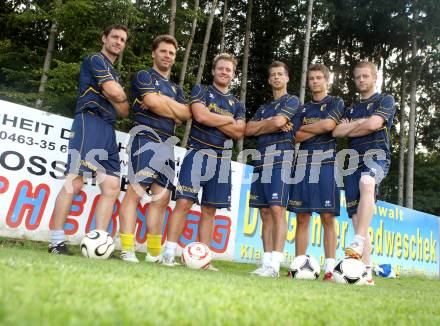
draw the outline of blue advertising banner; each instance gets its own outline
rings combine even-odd
[[[389,263],[398,271],[402,273],[422,273],[426,275],[439,275],[439,221],[438,217],[384,202],[378,200],[376,204],[372,223],[369,229],[372,245],[372,256],[373,264],[380,264]],[[243,182],[241,188],[234,257],[234,261],[249,263],[258,263],[262,259],[263,249],[261,237],[261,220],[257,209],[249,207],[250,183],[252,175],[252,166],[246,166],[243,176]],[[343,258],[345,246],[349,245],[354,235],[352,224],[347,214],[345,196],[342,191],[341,196],[341,215],[336,218],[337,246],[336,258]],[[310,233],[309,244],[307,253],[319,260],[322,264],[324,260],[323,231],[319,215],[313,214],[310,224]],[[295,247],[294,247],[296,224],[296,217],[294,213],[287,213],[286,217],[288,224],[288,233],[284,252],[285,256],[284,264],[288,265],[294,257]]]

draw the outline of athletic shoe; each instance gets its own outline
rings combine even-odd
[[[374,280],[375,279],[371,278],[366,281],[366,285],[370,286],[374,286],[375,284]]]
[[[353,241],[349,247],[345,248],[345,257],[348,258],[358,259],[358,260],[362,259],[363,245],[355,241]]]
[[[218,272],[219,270],[210,263],[206,268],[206,270],[215,271],[213,272]]]
[[[52,245],[50,244],[48,248],[48,252],[53,254],[66,255],[70,256],[73,255],[69,250],[67,246],[67,242],[66,241],[62,241],[54,245]]]
[[[138,260],[134,251],[121,251],[120,255],[120,259],[126,262],[135,263],[139,263],[139,260]]]
[[[264,265],[261,266],[255,270],[249,273],[252,275],[256,276],[260,276],[260,274],[264,273],[267,267]]]
[[[269,266],[270,267],[266,267],[265,271],[257,276],[266,277],[270,277],[275,278],[279,277],[279,272],[276,271],[273,267]]]
[[[174,256],[170,256],[164,255],[163,257],[162,264],[168,267],[174,267],[180,265],[179,263],[175,261],[175,257]]]
[[[323,281],[330,282],[334,282],[333,274],[332,272],[329,272],[325,273],[325,274],[323,278]]]
[[[162,259],[162,255],[157,256],[153,256],[148,253],[147,254],[145,257],[145,261],[149,263],[162,263],[163,257]]]

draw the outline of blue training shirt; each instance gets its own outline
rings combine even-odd
[[[297,96],[286,94],[281,97],[261,106],[257,111],[251,121],[258,121],[274,117],[278,115],[286,117],[293,125],[293,129],[288,132],[279,131],[274,133],[266,134],[258,136],[257,139],[258,143],[257,148],[261,154],[261,159],[254,161],[255,168],[261,167],[264,163],[264,156],[269,155],[274,155],[274,164],[283,162],[283,152],[289,150],[293,151],[295,148],[295,134],[300,125],[299,100]],[[271,152],[267,147],[274,146],[275,152]]]
[[[161,75],[155,70],[155,69],[151,68],[147,71],[143,70],[138,71],[135,75],[132,82],[132,92],[133,102],[132,109],[134,113],[133,118],[134,122],[140,125],[144,125],[154,130],[160,138],[161,141],[165,141],[171,136],[175,136],[175,121],[172,119],[158,115],[150,110],[141,108],[143,97],[147,94],[155,93],[167,96],[182,104],[186,104],[183,91],[180,87]],[[159,141],[154,134],[147,132],[142,133],[146,135],[154,140]]]
[[[327,95],[325,98],[318,102],[310,101],[305,104],[301,112],[302,125],[312,124],[327,119],[332,119],[337,125],[344,114],[344,101],[339,97]],[[332,132],[316,135],[300,144],[300,150],[304,149],[315,150],[322,150],[324,151],[336,148],[336,139],[332,136]]]
[[[357,150],[361,156],[367,151],[373,149],[380,149],[385,151],[387,160],[391,158],[390,137],[391,128],[393,124],[393,120],[395,113],[395,103],[393,95],[376,93],[369,98],[361,101],[346,109],[344,116],[351,121],[357,120],[375,115],[382,117],[384,120],[383,126],[379,129],[367,135],[359,137],[349,137],[349,148]]]
[[[118,73],[113,66],[112,62],[102,53],[98,53],[85,57],[81,65],[80,72],[78,98],[77,100],[76,113],[80,113],[90,111],[98,115],[107,122],[112,125],[115,123],[117,114],[111,103],[104,96],[101,91],[101,85],[107,81],[115,81],[120,84],[120,78]]]
[[[197,84],[193,88],[191,94],[191,104],[197,102],[202,103],[211,112],[217,114],[231,116],[235,119],[240,119],[245,120],[245,107],[236,97],[229,93],[224,94],[213,85],[205,86]],[[188,146],[197,149],[213,149],[218,153],[226,149],[231,149],[233,145],[232,139],[227,135],[217,128],[213,127],[208,127],[193,120],[189,138]]]

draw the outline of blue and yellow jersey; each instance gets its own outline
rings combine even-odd
[[[295,150],[295,134],[300,126],[300,112],[299,108],[300,104],[297,96],[286,94],[281,97],[269,103],[262,105],[257,111],[251,121],[258,121],[274,117],[278,115],[286,117],[293,125],[292,131],[287,132],[279,131],[274,133],[261,135],[256,139],[258,143],[257,148],[262,155],[261,159],[256,161],[254,164],[256,168],[263,164],[264,156],[269,155],[274,155],[274,163],[283,162],[283,152],[289,150]],[[267,147],[273,147],[274,151],[270,152]]]
[[[332,119],[337,125],[344,114],[344,101],[339,97],[327,95],[325,98],[318,102],[312,101],[307,102],[303,107],[301,111],[302,125],[312,124],[327,119]],[[300,149],[317,150],[322,150],[324,151],[336,148],[336,139],[332,136],[332,132],[317,135],[305,141],[300,144]]]
[[[165,141],[171,136],[175,136],[175,121],[172,119],[160,116],[150,110],[141,108],[141,104],[144,96],[150,93],[158,93],[169,97],[182,104],[186,104],[183,91],[179,86],[164,77],[151,67],[148,71],[141,70],[136,73],[132,82],[132,92],[133,102],[132,109],[134,113],[133,118],[134,122],[140,125],[144,125],[154,130],[160,138],[161,141]],[[154,140],[159,141],[153,133],[142,132]]]
[[[391,155],[390,144],[390,133],[395,112],[395,102],[392,95],[376,93],[368,99],[362,100],[351,107],[347,108],[344,115],[347,118],[351,121],[353,121],[369,117],[375,115],[382,117],[385,121],[382,127],[376,131],[364,136],[358,137],[353,137],[349,138],[349,147],[358,151],[360,155],[371,149],[381,149],[385,151],[387,159],[390,159]]]
[[[104,96],[101,91],[101,85],[107,81],[115,81],[120,84],[120,78],[111,61],[102,53],[98,53],[85,57],[80,69],[79,88],[79,92],[77,102],[76,113],[81,113],[87,111],[93,112],[112,125],[113,125],[116,120],[116,111],[108,100]]]
[[[243,104],[239,102],[236,97],[229,93],[224,94],[213,85],[208,86],[206,87],[198,84],[193,87],[191,94],[191,104],[197,102],[201,103],[213,113],[223,115],[232,116],[235,120],[240,119],[245,120],[245,109]],[[203,125],[194,120],[193,120],[189,138],[188,146],[197,149],[213,149],[218,153],[226,149],[231,149],[233,145],[232,139],[217,128]]]

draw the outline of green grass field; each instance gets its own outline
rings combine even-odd
[[[49,255],[46,251],[46,244],[0,239],[0,325],[86,325],[90,324],[189,325],[259,325],[376,324],[425,324],[440,325],[440,280],[420,277],[407,277],[391,280],[376,278],[376,287],[330,284],[319,281],[294,281],[286,277],[275,279],[252,277],[248,274],[256,267],[250,265],[222,262],[215,262],[220,272],[190,270],[183,267],[170,268],[145,263],[129,264],[116,259],[105,261],[88,260],[80,256],[79,251],[74,247],[76,255],[72,257]],[[139,259],[143,259],[144,254],[138,254]]]

